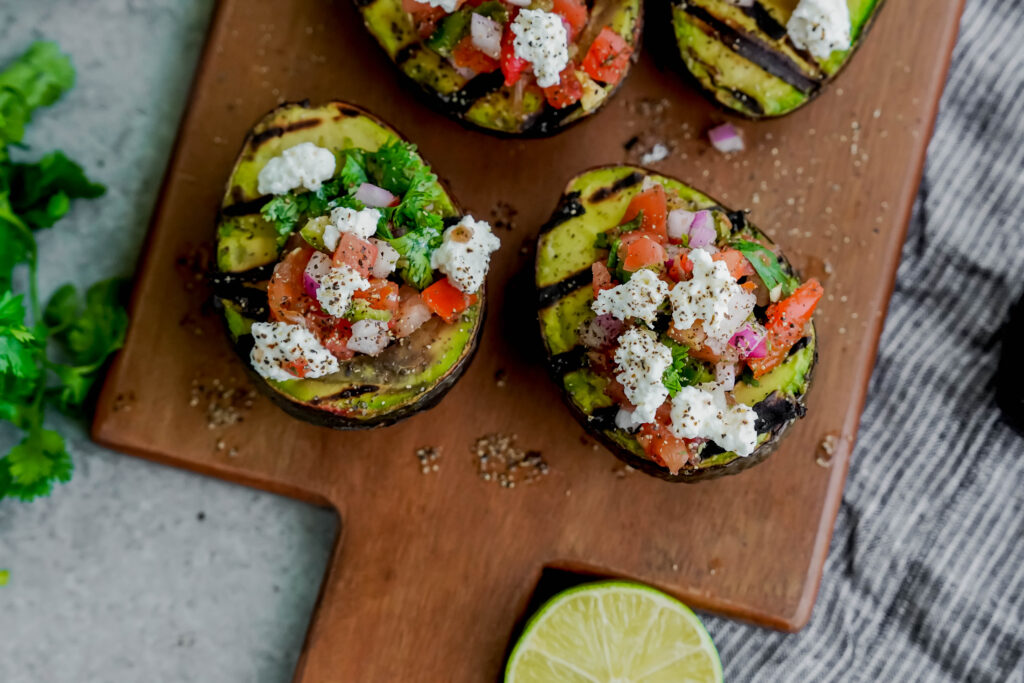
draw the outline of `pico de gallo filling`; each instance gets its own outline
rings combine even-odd
[[[403,9],[410,14],[417,32],[427,47],[439,54],[468,78],[500,71],[505,86],[514,86],[520,102],[527,90],[538,90],[551,108],[563,109],[579,103],[585,112],[595,110],[624,76],[633,52],[629,38],[615,31],[611,25],[590,26],[594,19],[586,0],[403,0]]]
[[[718,208],[690,211],[688,203],[667,187],[646,176],[640,192],[633,197],[616,227],[599,233],[595,245],[601,257],[592,264],[593,284],[592,316],[583,323],[580,332],[590,370],[603,378],[604,392],[618,408],[614,425],[632,434],[647,456],[673,474],[698,464],[711,444],[715,453],[732,452],[743,458],[752,455],[768,434],[759,434],[757,411],[732,396],[738,382],[753,384],[784,362],[790,350],[810,333],[811,317],[824,292],[816,278],[800,282],[769,246],[737,236],[725,211]]]
[[[254,343],[250,356],[252,367],[267,380],[282,381],[323,377],[339,371],[344,363],[359,355],[377,356],[392,344],[400,343],[435,316],[452,324],[479,300],[492,254],[501,245],[488,223],[469,216],[445,220],[435,206],[441,192],[436,177],[411,144],[395,138],[374,151],[353,147],[334,150],[303,141],[269,160],[258,174],[259,194],[274,196],[261,209],[262,217],[274,225],[283,249],[267,288],[269,321],[252,324]]]

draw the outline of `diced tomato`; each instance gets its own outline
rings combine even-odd
[[[633,407],[626,397],[624,388],[621,383],[613,379],[609,383],[605,388],[605,394],[611,398],[619,405],[625,407],[629,410],[633,410]]]
[[[823,287],[817,279],[811,278],[800,286],[792,295],[770,306],[766,313],[768,319],[765,326],[768,331],[768,353],[764,358],[748,359],[748,364],[753,372],[755,378],[759,378],[782,363],[791,347],[803,336],[804,330],[824,292]]]
[[[504,85],[511,86],[518,82],[529,63],[526,60],[519,57],[515,54],[513,42],[514,36],[510,29],[504,32],[502,36],[501,43],[500,65],[502,72],[505,76]],[[509,18],[514,20],[514,14]]]
[[[393,314],[397,311],[399,304],[399,288],[397,284],[384,279],[370,279],[371,285],[368,289],[358,291],[354,294],[354,298],[366,300],[370,307],[377,310],[385,310],[389,311]]]
[[[302,357],[281,363],[281,366],[285,371],[299,378],[304,378],[306,375],[308,362]]]
[[[633,220],[643,211],[643,216],[640,230],[656,235],[659,243],[665,244],[667,240],[666,222],[667,218],[667,197],[664,189],[661,185],[657,185],[634,196],[627,208],[619,224],[626,224]]]
[[[402,3],[403,10],[411,14],[417,33],[420,38],[426,38],[433,34],[436,29],[438,22],[447,14],[443,8],[439,7],[433,7],[426,3],[417,2],[416,0],[403,0]]]
[[[339,360],[347,360],[353,357],[353,352],[347,348],[347,342],[351,335],[351,324],[348,320],[332,317],[318,308],[314,307],[305,315],[306,327],[311,330],[325,347]]]
[[[623,262],[623,269],[629,272],[635,272],[647,266],[665,263],[666,255],[664,248],[655,240],[645,234],[634,240],[628,245],[626,256]]]
[[[626,41],[609,27],[605,26],[600,32],[588,50],[582,64],[584,70],[594,79],[605,83],[614,84],[620,80],[627,66],[633,51]]]
[[[642,424],[636,440],[641,443],[646,453],[656,462],[666,467],[672,475],[677,474],[682,467],[691,461],[692,457],[687,441],[672,434],[667,425],[660,423]]]
[[[584,0],[554,0],[553,4],[552,11],[564,18],[567,25],[569,36],[569,41],[572,42],[586,24],[588,16],[587,6]]]
[[[344,233],[335,251],[332,261],[334,266],[348,265],[365,278],[369,273],[377,257],[378,249],[373,243],[362,239],[351,233]]]
[[[668,270],[668,274],[673,280],[677,282],[689,279],[692,275],[693,268],[693,264],[688,255],[688,252],[680,252],[677,256],[672,259],[672,263]]]
[[[314,251],[307,245],[291,250],[275,268],[268,286],[268,300],[271,319],[278,322],[286,322],[296,324],[302,324],[305,312],[309,309],[312,302],[311,298],[305,293],[303,283],[303,273]]]
[[[500,68],[500,63],[480,50],[473,44],[471,36],[466,35],[455,47],[452,52],[452,58],[456,66],[470,69],[478,73],[490,73]]]
[[[711,257],[715,261],[723,261],[727,266],[731,275],[735,278],[738,279],[744,276],[751,276],[755,274],[754,270],[748,259],[738,250],[731,248],[727,248],[718,252]]]
[[[592,264],[593,288],[595,300],[599,292],[615,286],[610,272],[605,263],[601,261]]]
[[[452,323],[456,321],[461,313],[476,302],[477,298],[475,294],[466,294],[450,283],[446,277],[425,288],[421,294],[424,302],[430,310],[448,323]]]
[[[560,109],[570,106],[580,100],[583,94],[583,85],[577,77],[574,65],[570,61],[566,68],[560,73],[560,82],[544,89],[544,94],[547,101],[553,108]]]

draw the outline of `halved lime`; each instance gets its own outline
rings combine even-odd
[[[696,615],[682,603],[650,587],[623,581],[589,583],[562,592],[551,599],[530,619],[507,664],[505,683],[721,683],[723,677],[719,656],[709,635]]]

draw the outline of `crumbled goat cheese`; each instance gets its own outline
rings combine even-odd
[[[521,10],[510,27],[514,34],[513,46],[516,56],[527,61],[531,64],[539,86],[544,88],[559,84],[561,72],[567,67],[569,61],[568,46],[568,34],[561,18],[558,14],[539,10]]]
[[[304,142],[287,149],[279,155],[270,159],[260,171],[258,175],[258,193],[280,195],[301,187],[311,191],[319,190],[322,183],[333,176],[336,165],[334,154],[329,150],[318,146],[310,142]]]
[[[732,451],[743,457],[749,456],[757,446],[756,413],[751,407],[742,404],[728,405],[724,388],[714,383],[708,383],[697,387],[691,386],[683,387],[671,401],[671,433],[680,438],[703,438],[713,441],[726,451]]]
[[[316,292],[316,297],[325,312],[336,317],[343,317],[351,306],[354,293],[361,290],[369,288],[370,282],[345,263],[330,269],[319,281],[319,286]]]
[[[615,427],[629,431],[631,431],[644,423],[636,420],[635,416],[636,412],[624,408],[620,408],[615,417]]]
[[[796,47],[810,51],[813,56],[821,60],[828,59],[833,51],[849,49],[851,42],[851,21],[846,0],[801,0],[787,22],[787,33]]]
[[[370,238],[370,242],[376,246],[378,250],[378,254],[371,271],[372,277],[379,278],[385,278],[395,271],[396,265],[400,256],[399,252],[386,241],[376,238]]]
[[[723,261],[714,261],[706,250],[697,248],[691,251],[689,257],[693,265],[692,279],[676,283],[669,295],[673,310],[673,324],[677,329],[686,330],[699,320],[707,336],[706,344],[717,354],[722,354],[732,336],[736,333],[753,310],[756,300],[755,295],[743,289],[729,272],[728,266]]]
[[[338,371],[340,366],[337,359],[323,346],[312,332],[300,325],[277,322],[265,323],[258,322],[252,325],[252,334],[256,342],[250,354],[251,365],[262,377],[277,381],[296,380],[297,376],[285,370],[283,364],[303,360],[304,376],[308,378],[321,377]]]
[[[653,324],[659,308],[669,293],[669,286],[654,273],[646,268],[633,273],[628,282],[600,292],[591,307],[599,315],[610,314],[621,321],[630,318],[637,318],[649,324]]]
[[[347,342],[348,349],[354,352],[375,356],[382,352],[388,346],[388,322],[369,319],[364,319],[355,322],[352,326],[352,335]]]
[[[492,233],[490,224],[485,221],[478,221],[467,215],[457,224],[448,228],[444,233],[442,245],[431,255],[431,267],[447,275],[451,284],[466,293],[474,293],[483,285],[490,261],[490,254],[500,248],[500,239]]]
[[[461,0],[425,0],[426,4],[435,8],[440,7],[447,13],[451,13],[456,10]]]
[[[623,386],[626,397],[635,408],[631,416],[631,422],[636,424],[653,422],[657,410],[668,397],[668,390],[661,381],[665,371],[672,364],[672,355],[670,349],[639,328],[631,328],[619,337],[619,346],[614,356],[617,368],[616,378]]]
[[[368,239],[376,233],[381,214],[379,210],[374,208],[366,208],[359,210],[343,207],[337,207],[330,213],[329,224],[325,225],[322,238],[325,246],[332,251],[336,249],[342,233],[350,233],[362,239]]]

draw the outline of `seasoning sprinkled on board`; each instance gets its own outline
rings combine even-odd
[[[217,378],[208,381],[200,378],[194,378],[191,384],[189,406],[204,409],[207,422],[207,428],[211,430],[242,422],[247,411],[252,407],[255,394],[252,389],[244,386],[228,385]]]
[[[426,474],[435,473],[439,471],[442,452],[439,448],[431,446],[424,446],[416,449],[415,454],[419,462],[421,473]]]
[[[485,481],[495,481],[503,488],[513,488],[518,485],[532,482],[549,473],[548,465],[539,451],[527,451],[516,446],[516,435],[496,433],[483,436],[477,439],[471,449],[476,460],[478,476]]]

